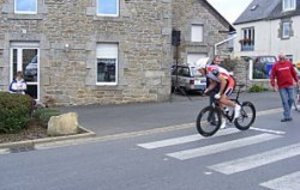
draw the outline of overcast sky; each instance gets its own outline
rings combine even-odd
[[[209,3],[222,15],[231,23],[233,23],[253,0],[208,0]]]

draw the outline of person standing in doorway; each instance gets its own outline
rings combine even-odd
[[[9,92],[14,93],[21,94],[25,94],[25,92],[27,89],[27,85],[23,77],[23,75],[22,71],[18,71],[15,78],[11,83],[9,87]]]
[[[299,81],[296,73],[291,62],[285,58],[285,56],[281,53],[278,57],[278,61],[274,65],[272,69],[270,79],[271,85],[274,89],[279,91],[281,98],[284,111],[283,112],[283,119],[281,119],[281,123],[282,122],[292,121],[291,111],[294,100],[294,81],[296,82],[298,87],[299,87]]]

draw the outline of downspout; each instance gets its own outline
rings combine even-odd
[[[236,38],[237,36],[235,33],[234,35],[224,40],[219,42],[214,45],[214,57],[217,53],[217,48],[218,46],[223,44]],[[234,48],[234,45],[233,46]]]

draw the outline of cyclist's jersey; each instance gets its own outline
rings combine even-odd
[[[226,96],[230,96],[233,91],[233,90],[235,86],[235,81],[234,79],[226,69],[216,65],[210,65],[206,67],[206,71],[207,71],[206,77],[210,79],[219,83],[221,82],[218,76],[220,76],[225,79],[227,83],[225,88],[224,93]]]

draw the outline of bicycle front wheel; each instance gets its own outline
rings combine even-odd
[[[246,130],[250,128],[250,127],[254,122],[256,118],[256,111],[254,105],[250,102],[243,102],[241,106],[241,110],[240,117],[236,119],[235,119],[234,123],[237,129],[238,128],[240,130]]]
[[[201,110],[202,111],[198,114],[196,122],[196,126],[198,131],[202,136],[206,137],[214,135],[220,127],[221,125],[221,113],[220,109],[215,108],[211,106],[208,106]]]

